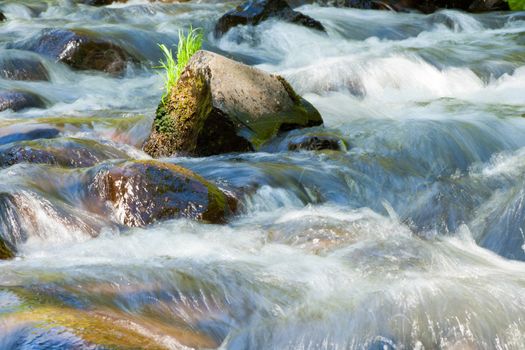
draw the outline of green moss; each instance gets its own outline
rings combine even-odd
[[[0,260],[5,260],[14,258],[14,252],[10,249],[8,248],[6,244],[0,236]]]
[[[301,97],[298,95],[297,94],[292,87],[282,76],[278,75],[276,77],[283,86],[291,99],[292,99],[293,102],[297,104],[301,102]]]
[[[157,109],[156,114],[153,125],[156,132],[161,133],[167,134],[175,132],[175,124],[173,120],[170,116],[166,111],[166,107],[164,103],[160,103]]]
[[[211,109],[211,94],[205,78],[202,74],[198,74],[188,70],[171,91],[170,96],[165,104],[160,103],[157,112],[153,125],[154,132],[152,133],[144,146],[144,151],[155,157],[170,156],[176,151],[181,153],[190,154],[195,150],[196,140],[205,123],[207,116]]]
[[[508,0],[508,3],[511,10],[516,11],[524,11],[525,9],[525,0]]]

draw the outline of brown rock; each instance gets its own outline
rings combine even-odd
[[[177,218],[188,218],[213,223],[223,223],[230,211],[226,195],[215,186],[189,170],[176,165],[154,161],[132,161],[114,165],[108,164],[95,168],[88,173],[89,181],[87,196],[88,207],[97,212],[110,210],[121,224],[128,226],[144,226],[162,220]]]
[[[128,52],[116,44],[107,40],[98,37],[93,33],[87,31],[56,29],[47,29],[42,32],[40,36],[36,39],[20,45],[15,45],[15,48],[30,50],[64,63],[75,69],[82,70],[97,70],[116,75],[123,73],[128,63],[136,60]]]

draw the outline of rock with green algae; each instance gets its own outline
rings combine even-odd
[[[211,223],[223,223],[235,206],[235,201],[228,197],[214,185],[189,170],[177,165],[155,161],[129,161],[118,164],[107,163],[92,169],[87,173],[87,190],[85,204],[92,211],[107,215],[108,211],[116,217],[119,224],[133,227],[147,225],[162,220],[177,218],[189,218]]]
[[[273,75],[208,51],[198,51],[191,59],[171,93],[158,107],[151,134],[142,148],[153,157],[163,157],[175,155],[205,156],[233,152],[244,152],[256,150],[279,132],[320,125],[324,123],[318,111],[308,102],[296,94],[288,82],[278,75]]]

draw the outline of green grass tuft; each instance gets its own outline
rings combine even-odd
[[[162,97],[163,104],[164,103],[172,88],[177,82],[179,78],[190,59],[197,51],[201,49],[203,40],[203,32],[200,28],[193,29],[191,26],[186,36],[183,30],[179,30],[179,39],[177,49],[177,60],[174,59],[172,50],[167,47],[163,44],[158,45],[164,55],[164,59],[160,61],[160,66],[156,68],[164,69],[164,93]]]
[[[511,10],[516,11],[524,11],[525,9],[525,0],[508,0],[508,3]]]

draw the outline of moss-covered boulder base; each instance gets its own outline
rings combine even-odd
[[[279,132],[300,128],[321,125],[323,121],[318,111],[308,102],[296,94],[285,79],[207,51],[198,51],[192,58],[168,97],[159,105],[150,136],[144,146],[144,150],[153,157],[162,157],[176,155],[206,156],[231,152],[243,152],[255,150]]]
[[[225,194],[212,184],[189,170],[176,165],[154,161],[130,161],[118,164],[104,164],[94,169],[88,174],[89,178],[87,205],[93,211],[103,212],[109,209],[120,224],[128,226],[142,226],[162,220],[176,218],[187,218],[201,220],[212,223],[222,223],[229,212],[228,201]]]

